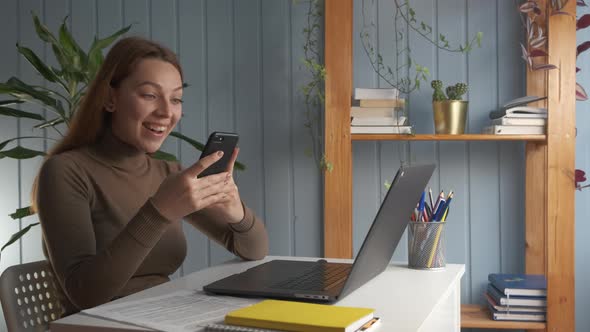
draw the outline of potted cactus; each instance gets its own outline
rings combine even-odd
[[[435,134],[463,134],[465,130],[465,126],[468,107],[468,101],[462,100],[464,94],[469,90],[465,83],[457,83],[444,89],[442,81],[438,80],[432,80],[431,85],[434,90],[433,95],[433,109]]]

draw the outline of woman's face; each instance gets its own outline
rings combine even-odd
[[[152,153],[157,151],[178,122],[182,112],[182,96],[183,92],[181,76],[177,69],[170,63],[157,59],[143,59],[137,65],[133,73],[122,81],[117,88],[112,88],[111,103],[106,109],[112,113],[112,131],[115,136],[126,143],[148,153]]]

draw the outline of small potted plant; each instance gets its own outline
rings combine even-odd
[[[435,134],[463,134],[465,130],[465,126],[468,107],[468,101],[462,100],[463,95],[467,92],[468,88],[465,83],[457,83],[453,86],[449,86],[444,89],[442,81],[438,80],[432,80],[431,85],[434,90],[433,95],[433,109]]]

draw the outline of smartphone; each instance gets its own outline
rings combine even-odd
[[[239,136],[235,133],[223,132],[212,132],[210,135],[199,159],[218,151],[223,151],[223,155],[221,159],[216,162],[200,173],[198,177],[202,177],[223,172],[227,170],[234,151],[237,145]]]

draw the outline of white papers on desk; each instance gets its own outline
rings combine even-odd
[[[83,313],[108,319],[163,331],[178,332],[202,331],[207,324],[223,322],[225,315],[230,311],[259,302],[259,299],[248,299],[225,296],[209,296],[201,291],[182,290],[161,296],[115,304],[107,304],[82,311]]]

